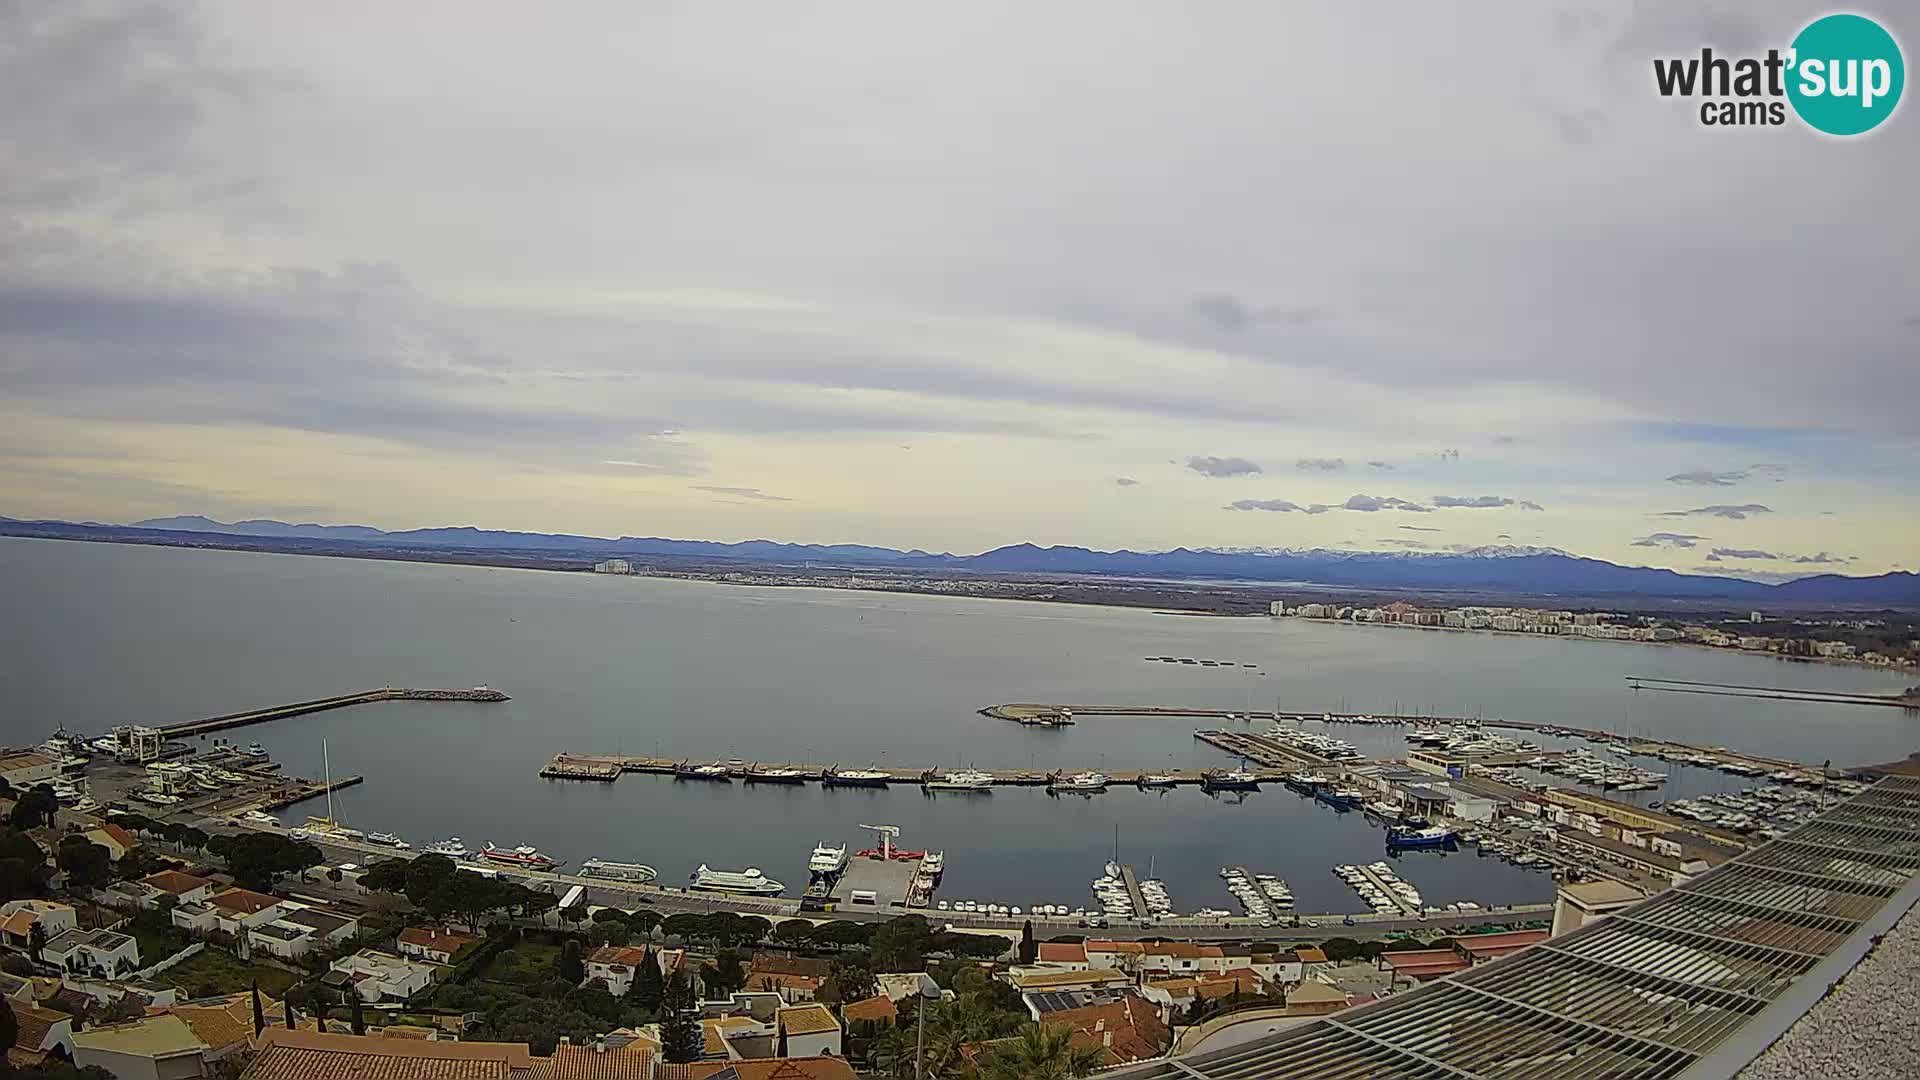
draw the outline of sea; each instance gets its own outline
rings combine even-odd
[[[374,687],[495,687],[513,695],[507,704],[395,702],[304,716],[226,733],[264,746],[293,773],[364,776],[339,796],[336,815],[357,828],[395,832],[417,845],[456,835],[470,846],[531,844],[574,864],[591,857],[651,863],[669,885],[697,869],[759,867],[797,892],[816,843],[872,845],[871,825],[898,826],[900,847],[946,852],[945,899],[1089,906],[1090,883],[1115,856],[1166,882],[1177,910],[1235,907],[1218,874],[1228,864],[1285,877],[1305,912],[1362,909],[1331,867],[1385,857],[1383,831],[1359,813],[1339,813],[1281,787],[1219,798],[1191,789],[1054,797],[1039,789],[1000,789],[988,796],[704,783],[630,774],[613,784],[540,779],[539,768],[558,751],[863,766],[1133,770],[1234,764],[1193,737],[1193,718],[1089,716],[1068,729],[1029,729],[978,713],[1001,702],[1113,703],[1482,716],[1601,728],[1837,765],[1893,760],[1914,750],[1920,718],[1898,709],[1633,691],[1629,676],[1885,693],[1912,681],[1891,673],[1686,647],[1347,625],[1260,617],[1201,617],[1137,609],[195,549],[0,538],[0,743],[31,745],[61,726],[94,735],[120,723],[163,724]],[[1394,867],[1433,903],[1508,904],[1552,899],[1549,877],[1464,851],[1401,854]],[[1666,799],[1753,784],[1718,772],[1646,762],[1671,773]],[[1399,728],[1314,724],[1376,755],[1405,751]],[[1148,661],[1163,654],[1232,662],[1215,668]],[[311,802],[288,811],[290,821],[325,808]]]

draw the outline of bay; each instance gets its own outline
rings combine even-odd
[[[977,715],[989,703],[1036,701],[1457,713],[1600,727],[1848,765],[1903,756],[1914,747],[1915,719],[1900,710],[1629,691],[1625,675],[1886,693],[1908,682],[1896,674],[1689,648],[1349,626],[1294,620],[1202,618],[1128,609],[835,590],[753,588],[669,580],[204,550],[0,538],[0,741],[32,744],[60,724],[94,734],[119,723],[159,724],[377,686],[497,686],[514,696],[506,705],[394,703],[320,714],[242,730],[298,774],[318,775],[324,738],[336,773],[367,778],[342,796],[341,815],[358,828],[397,831],[417,844],[452,834],[478,845],[532,843],[575,864],[588,856],[650,862],[672,883],[704,862],[726,869],[755,864],[797,888],[815,842],[868,844],[860,824],[898,824],[904,846],[947,851],[945,897],[1080,906],[1112,851],[1166,879],[1178,907],[1231,906],[1215,872],[1229,863],[1286,876],[1306,911],[1356,906],[1329,866],[1380,857],[1379,829],[1276,788],[1234,802],[1189,790],[1055,799],[1037,790],[1004,790],[982,797],[686,783],[631,775],[612,785],[540,780],[537,769],[558,750],[863,765],[1135,769],[1219,765],[1228,759],[1192,739],[1192,719],[1091,716],[1069,730],[1027,729]],[[1504,903],[1550,898],[1548,878],[1465,853],[1405,856],[1400,870],[1434,902]],[[1398,730],[1329,727],[1373,754],[1404,751]],[[1751,783],[1677,767],[1667,797]],[[1167,653],[1257,665],[1215,669],[1144,661]]]

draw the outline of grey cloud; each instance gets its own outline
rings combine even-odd
[[[1285,499],[1254,500],[1248,499],[1236,501],[1227,505],[1226,509],[1242,511],[1291,512],[1304,509],[1300,506]]]
[[[1394,497],[1380,497],[1361,494],[1357,494],[1350,497],[1340,508],[1350,510],[1364,512],[1374,512],[1390,509],[1421,513],[1430,512],[1429,507]]]
[[[1370,468],[1381,470],[1394,470],[1395,466],[1385,461],[1375,460],[1369,460],[1366,465]]]
[[[1750,516],[1772,512],[1770,507],[1760,504],[1742,504],[1738,505],[1716,504],[1682,511],[1663,512],[1656,516],[1675,518],[1681,518],[1695,516],[1711,516],[1737,520],[1742,520]]]
[[[1435,452],[1434,456],[1443,461],[1458,461],[1461,456],[1461,452],[1457,449],[1445,449]]]
[[[1653,547],[1694,548],[1699,542],[1711,539],[1705,536],[1664,532],[1656,532],[1632,541],[1632,546]]]
[[[1857,556],[1836,556],[1824,551],[1821,551],[1811,555],[1798,555],[1793,557],[1791,561],[1798,564],[1839,564],[1857,561]]]
[[[1140,481],[1131,477],[1121,476],[1114,479],[1114,485],[1122,487],[1129,487],[1139,485]]]
[[[1671,483],[1698,486],[1732,486],[1748,478],[1749,474],[1746,470],[1719,471],[1693,470],[1668,476],[1667,481]]]
[[[1517,441],[1514,436],[1502,434],[1493,437],[1492,442],[1497,445],[1509,445],[1513,444]]]
[[[1770,552],[1754,549],[1740,549],[1715,547],[1708,557],[1709,561],[1719,561],[1725,559],[1754,560],[1777,560],[1780,556]]]
[[[1296,468],[1302,471],[1336,472],[1346,469],[1346,462],[1340,458],[1301,458],[1296,463]]]
[[[1511,540],[1512,538],[1511,534],[1501,533],[1502,534],[1497,534],[1496,539],[1507,540]]]
[[[789,498],[768,493],[756,487],[750,487],[715,485],[693,485],[694,489],[718,495],[735,497],[758,501],[783,502],[794,501]]]
[[[1401,525],[1397,527],[1402,530],[1426,532],[1441,532],[1445,530],[1437,528],[1413,525]]]
[[[1251,314],[1243,303],[1234,297],[1223,294],[1210,294],[1197,297],[1192,301],[1191,308],[1196,315],[1217,329],[1236,333],[1246,330],[1252,320]]]
[[[1235,457],[1195,456],[1187,458],[1185,467],[1202,475],[1214,478],[1225,478],[1259,473],[1263,471],[1260,465],[1245,458]]]
[[[1519,500],[1517,504],[1521,509],[1529,511],[1544,511],[1544,507],[1539,503],[1529,500]]]
[[[1593,142],[1597,131],[1604,120],[1604,115],[1595,110],[1553,111],[1556,132],[1561,140],[1568,145],[1585,146]]]
[[[1517,502],[1513,498],[1494,496],[1479,496],[1471,497],[1435,495],[1432,500],[1433,506],[1448,508],[1496,508],[1512,506]]]
[[[1382,544],[1409,549],[1422,550],[1430,550],[1430,545],[1420,540],[1401,538],[1382,538],[1375,541]]]

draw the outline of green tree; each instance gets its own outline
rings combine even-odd
[[[866,999],[877,994],[877,982],[871,969],[856,961],[835,962],[826,987],[826,996],[833,1002],[845,1004]]]
[[[47,933],[44,925],[37,921],[29,928],[29,955],[36,961],[41,959],[41,954],[48,940]]]
[[[678,968],[666,982],[662,998],[660,1028],[663,1058],[670,1063],[687,1063],[699,1060],[704,1052],[704,1036],[694,1014],[695,1006],[691,984],[684,970]]]
[[[577,926],[581,922],[588,918],[588,906],[583,902],[569,907],[560,909],[559,916],[564,920]]]
[[[874,929],[869,946],[874,970],[886,972],[922,971],[932,935],[930,927],[925,917],[909,915],[888,920]]]
[[[1018,962],[1023,965],[1031,965],[1035,963],[1037,958],[1037,941],[1035,937],[1033,924],[1031,920],[1026,920],[1023,925],[1022,935],[1018,950]]]
[[[800,947],[810,942],[814,925],[807,919],[788,919],[780,922],[772,928],[771,939],[782,946],[791,947]]]
[[[652,910],[640,909],[627,914],[626,919],[628,925],[638,934],[649,940],[654,932],[661,922],[661,916]]]
[[[4,997],[0,997],[0,1047],[12,1047],[18,1039],[18,1020],[10,1004]]]
[[[301,871],[325,862],[320,849],[312,843],[297,841],[276,833],[247,833],[234,838],[225,857],[229,868],[240,886],[260,891],[269,890],[282,875]]]
[[[15,828],[0,828],[0,897],[19,898],[37,896],[45,893],[47,876],[46,855],[31,837]]]
[[[19,793],[10,815],[10,822],[13,828],[22,831],[45,827],[50,829],[54,823],[54,816],[58,809],[58,801],[50,785],[40,784]]]
[[[982,1080],[1065,1080],[1088,1076],[1102,1065],[1100,1049],[1074,1047],[1072,1040],[1072,1029],[1065,1025],[1036,1025],[1024,1027],[1016,1041],[997,1047],[987,1058],[980,1069]]]
[[[701,965],[700,973],[702,982],[710,995],[728,994],[744,988],[747,980],[747,973],[742,958],[738,952],[732,949],[722,949],[717,952],[713,963]]]
[[[351,1012],[350,1017],[351,1031],[353,1035],[362,1036],[366,1035],[366,1028],[361,995],[356,991],[350,995]]]
[[[627,993],[628,1001],[651,1014],[661,1009],[665,982],[656,959],[650,952],[646,959],[637,965]]]
[[[83,835],[71,834],[62,838],[56,853],[56,865],[66,874],[70,885],[77,888],[90,889],[104,886],[114,878],[111,854],[105,847],[91,843]]]
[[[585,971],[582,947],[578,941],[570,939],[564,944],[558,962],[557,970],[559,978],[571,985],[577,986],[585,979]]]

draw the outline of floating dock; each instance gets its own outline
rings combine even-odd
[[[1365,864],[1355,864],[1359,873],[1376,887],[1403,912],[1409,915],[1419,915],[1419,909],[1405,900],[1375,871]]]
[[[830,892],[831,901],[839,908],[863,908],[869,905],[854,905],[850,899],[855,891],[874,892],[877,902],[873,906],[881,909],[906,908],[912,882],[921,862],[920,858],[885,860],[854,855],[848,859],[847,867]]]

